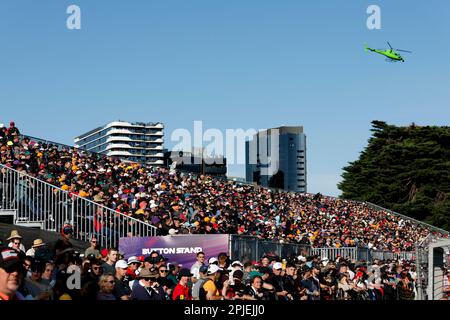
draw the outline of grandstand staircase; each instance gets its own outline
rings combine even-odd
[[[31,221],[29,218],[25,217],[17,217],[17,210],[13,209],[14,210],[8,209],[0,209],[0,223],[4,223],[11,224],[24,227],[38,229],[44,229],[44,221]]]

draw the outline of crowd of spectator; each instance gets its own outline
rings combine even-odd
[[[210,176],[185,173],[162,167],[151,167],[136,163],[130,163],[74,148],[61,148],[56,145],[35,142],[21,135],[12,121],[9,128],[3,127],[0,131],[1,164],[23,172],[61,188],[65,191],[96,202],[123,214],[148,222],[157,227],[158,235],[181,233],[204,234],[222,233],[227,234],[249,235],[264,239],[322,247],[337,247],[356,246],[396,252],[414,250],[414,244],[427,236],[431,231],[424,226],[385,211],[376,210],[364,203],[317,195],[272,191],[266,188],[238,183],[234,181],[217,179]]]
[[[281,258],[274,256],[264,256],[260,261],[232,261],[226,253],[221,253],[216,257],[211,257],[203,252],[197,253],[197,261],[191,266],[183,266],[174,261],[169,261],[156,251],[147,256],[131,256],[126,260],[116,248],[103,249],[99,248],[95,237],[91,238],[90,247],[83,253],[77,253],[70,242],[73,232],[72,226],[66,225],[61,231],[61,238],[54,245],[46,244],[40,239],[35,239],[31,248],[27,250],[23,245],[23,238],[16,230],[12,230],[10,235],[0,249],[0,300],[412,300],[417,298],[417,282],[418,274],[415,266],[411,261],[395,260],[381,261],[377,259],[370,263],[339,257],[334,261],[314,255]],[[449,295],[448,287],[450,272],[445,272],[445,282],[447,290],[444,294]]]

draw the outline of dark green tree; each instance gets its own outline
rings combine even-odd
[[[338,186],[342,192],[342,198],[371,202],[378,205],[445,229],[450,231],[450,127],[424,126],[411,125],[407,127],[399,127],[380,121],[372,121],[372,136],[369,140],[366,149],[362,151],[358,160],[343,168],[343,180]]]

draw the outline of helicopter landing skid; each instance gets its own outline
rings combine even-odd
[[[395,60],[388,58],[386,58],[386,62],[395,63],[399,62],[399,60]]]

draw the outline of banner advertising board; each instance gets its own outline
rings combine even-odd
[[[149,256],[153,250],[161,254],[166,258],[168,258],[168,262],[176,262],[188,268],[196,262],[196,254],[201,251],[205,252],[207,262],[210,257],[216,257],[222,252],[229,254],[229,235],[182,235],[158,237],[134,237],[120,238],[119,243],[119,251],[124,253],[126,259],[132,256]]]

